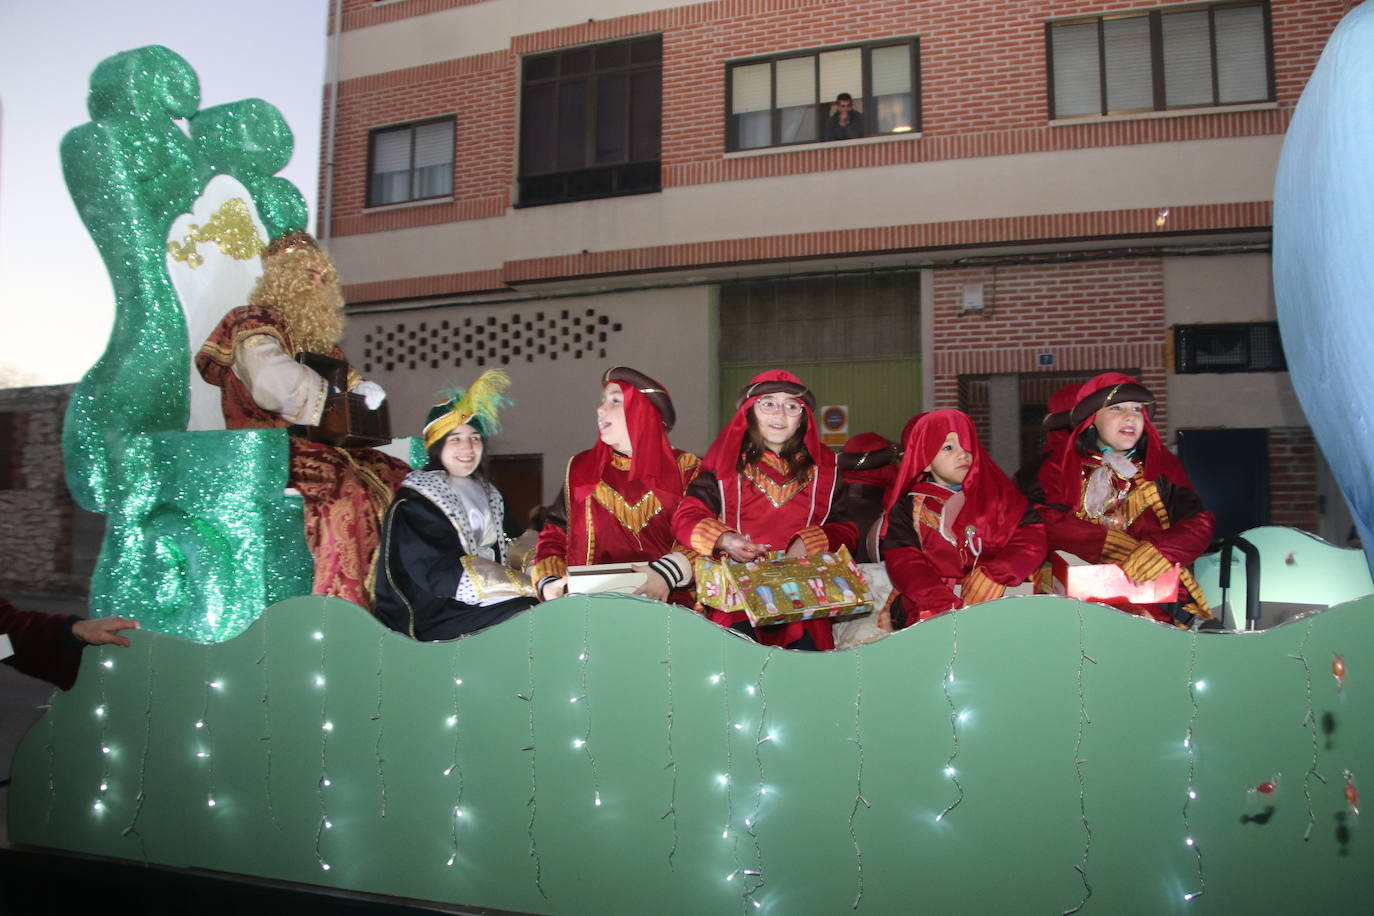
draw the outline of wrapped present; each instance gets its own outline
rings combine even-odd
[[[873,608],[872,590],[845,547],[836,550],[793,559],[776,550],[757,560],[745,563],[701,557],[695,563],[698,600],[704,605],[726,611],[744,611],[754,626],[766,626],[817,618],[843,618],[870,613]]]
[[[567,590],[569,594],[593,594],[613,592],[629,594],[634,592],[645,583],[645,572],[632,570],[632,564],[624,563],[571,566],[567,568],[568,584]]]
[[[1132,583],[1121,567],[1115,564],[1086,564],[1079,557],[1056,550],[1050,555],[1053,593],[1083,600],[1109,603],[1123,601],[1133,604],[1154,604],[1174,601],[1178,592],[1179,568],[1177,564],[1152,582]]]

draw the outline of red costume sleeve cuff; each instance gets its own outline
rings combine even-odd
[[[699,554],[708,557],[714,553],[716,544],[722,535],[733,530],[717,518],[705,518],[692,529],[689,546]]]
[[[567,563],[564,557],[557,556],[549,556],[535,562],[529,569],[531,581],[536,587],[541,580],[547,577],[561,578],[567,573]]]
[[[818,526],[809,526],[798,531],[795,537],[802,542],[807,554],[814,554],[826,552],[831,548],[830,540],[826,533]]]

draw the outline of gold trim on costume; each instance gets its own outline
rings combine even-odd
[[[645,493],[638,502],[632,505],[627,502],[622,495],[612,488],[604,481],[599,481],[592,495],[593,499],[620,522],[623,526],[637,536],[664,507],[654,492],[650,491]]]
[[[631,466],[632,457],[617,453],[613,453],[610,462],[613,468],[623,471],[629,471]]]
[[[752,483],[769,501],[774,508],[780,508],[802,491],[810,483],[815,468],[811,468],[799,479],[794,479],[784,484],[780,484],[755,465],[748,465],[742,475]],[[764,460],[768,460],[771,454],[765,453]]]

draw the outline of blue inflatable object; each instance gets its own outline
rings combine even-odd
[[[1334,31],[1299,101],[1283,147],[1274,194],[1274,289],[1285,352],[1301,405],[1352,510],[1372,571],[1374,567],[1374,358],[1374,256],[1370,248],[1374,230],[1374,68],[1374,6],[1366,4],[1352,10]]]

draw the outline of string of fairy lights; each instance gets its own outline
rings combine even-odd
[[[1080,602],[1077,606],[1078,661],[1076,676],[1076,690],[1078,706],[1078,719],[1074,750],[1074,767],[1079,790],[1080,819],[1084,832],[1084,843],[1081,861],[1074,866],[1083,885],[1083,895],[1075,905],[1062,911],[1061,916],[1071,916],[1081,910],[1092,896],[1093,890],[1088,878],[1088,863],[1093,838],[1091,824],[1087,815],[1087,788],[1084,768],[1087,762],[1083,755],[1083,749],[1086,727],[1092,723],[1086,707],[1084,677],[1087,663],[1097,664],[1096,660],[1086,652],[1083,611],[1085,606]]]
[[[963,717],[956,705],[950,688],[955,682],[955,666],[958,654],[958,622],[961,611],[957,610],[947,612],[950,620],[951,634],[951,651],[942,681],[942,689],[950,711],[951,751],[945,763],[944,772],[954,785],[957,791],[957,797],[952,801],[934,818],[938,824],[964,801],[965,793],[954,765],[959,753],[959,725]]]
[[[153,704],[155,694],[156,664],[154,657],[155,641],[149,646],[146,670],[147,674],[143,715],[143,737],[139,756],[138,779],[131,816],[121,835],[132,836],[139,841],[141,857],[146,861],[148,857],[146,843],[138,825],[146,799],[146,784],[147,768],[151,744]]]
[[[377,701],[375,714],[373,718],[376,723],[376,735],[374,751],[376,761],[379,791],[379,816],[383,818],[387,817],[387,804],[388,800],[383,747],[384,727],[383,723],[384,705],[384,652],[388,632],[384,630],[378,633],[376,678],[377,684]],[[455,713],[455,731],[456,729],[456,711]]]
[[[1206,690],[1206,682],[1196,678],[1197,644],[1199,633],[1200,619],[1190,629],[1187,681],[1187,691],[1191,707],[1184,740],[1186,767],[1186,791],[1181,811],[1186,846],[1192,850],[1195,859],[1197,884],[1197,889],[1184,894],[1184,901],[1191,901],[1201,896],[1205,892],[1207,883],[1204,875],[1202,850],[1193,831],[1190,813],[1191,806],[1198,797],[1195,785],[1197,766],[1197,752],[1194,730],[1200,710],[1198,694]]]
[[[458,651],[450,653],[450,669],[447,676],[451,682],[452,700],[452,712],[448,722],[452,731],[452,739],[451,763],[441,772],[444,777],[455,777],[454,797],[450,818],[450,835],[451,847],[450,854],[445,864],[449,867],[453,866],[460,852],[458,831],[459,821],[464,817],[463,802],[465,787],[465,776],[461,761],[461,716],[459,692],[464,680],[459,676],[458,663]]]
[[[1308,821],[1303,837],[1305,842],[1309,840],[1316,823],[1312,786],[1313,779],[1325,784],[1326,780],[1319,770],[1319,749],[1318,726],[1313,697],[1313,678],[1311,665],[1306,655],[1307,646],[1312,634],[1315,623],[1315,617],[1309,621],[1296,653],[1290,654],[1289,658],[1300,662],[1304,669],[1304,685],[1306,705],[1305,714],[1301,724],[1310,734],[1312,753],[1310,764],[1304,775],[1303,786]]]
[[[325,687],[327,632],[327,605],[321,601],[321,619],[318,630],[312,632],[312,638],[319,643],[318,673],[316,683],[320,690],[320,777],[316,784],[316,792],[319,809],[319,819],[315,834],[315,856],[322,871],[329,871],[332,866],[324,857],[322,848],[324,831],[332,829],[333,825],[329,817],[326,801],[326,792],[332,785],[328,772],[328,747],[333,725],[328,712],[328,693]]]
[[[853,909],[858,909],[864,895],[864,882],[863,855],[856,831],[855,822],[861,805],[866,809],[872,807],[864,795],[863,783],[864,761],[864,749],[862,740],[861,723],[863,688],[862,653],[854,650],[855,670],[854,733],[849,740],[855,745],[857,757],[855,785],[855,797],[848,819],[848,831],[855,853],[857,880],[857,893],[851,905]]]
[[[536,734],[536,725],[534,696],[535,684],[534,648],[535,614],[526,614],[528,636],[527,653],[527,692],[517,693],[516,697],[525,702],[528,712],[529,743],[521,749],[529,755],[530,794],[527,804],[529,811],[527,827],[529,855],[533,863],[535,887],[543,898],[548,899],[542,881],[542,861],[539,854],[536,840],[537,792],[537,763],[535,742]]]
[[[194,723],[197,739],[195,756],[204,762],[206,773],[206,804],[208,808],[215,808],[217,804],[215,789],[215,760],[211,750],[213,746],[213,733],[210,718],[211,695],[222,689],[224,683],[211,674],[211,655],[213,651],[213,644],[207,644],[202,649],[204,689],[200,716]]]
[[[767,712],[768,706],[766,684],[767,669],[776,651],[776,647],[768,647],[755,682],[746,686],[746,694],[757,697],[760,704],[754,736],[754,759],[758,780],[753,796],[753,806],[751,812],[744,820],[745,828],[753,844],[755,863],[754,868],[745,870],[743,885],[745,901],[756,908],[762,907],[755,894],[764,886],[764,874],[763,847],[756,828],[760,817],[767,788],[762,751],[763,746],[776,740],[776,734],[770,730]]]
[[[602,804],[598,767],[591,746],[592,719],[591,712],[591,704],[584,702],[588,695],[588,670],[590,651],[590,605],[583,616],[583,637],[581,650],[578,656],[579,670],[579,693],[570,698],[570,703],[579,705],[584,714],[584,729],[580,738],[574,739],[574,747],[581,750],[585,755],[589,766],[593,789],[593,806],[599,808]]]
[[[269,629],[265,624],[259,627],[261,634],[261,651],[255,663],[261,670],[261,687],[260,702],[263,718],[263,733],[260,738],[264,751],[264,772],[263,783],[268,816],[276,829],[281,830],[281,824],[277,814],[272,784],[272,769],[273,759],[272,740],[271,697],[272,693],[270,672]],[[321,671],[316,678],[316,686],[323,688],[323,675]]]
[[[666,749],[668,760],[665,768],[670,774],[670,787],[668,807],[659,820],[670,820],[672,831],[672,842],[667,855],[667,863],[670,871],[674,870],[674,860],[679,844],[679,833],[677,811],[678,766],[676,760],[673,744],[674,712],[673,648],[672,631],[673,621],[679,615],[670,613],[664,615],[665,625],[665,658],[659,662],[665,666],[666,722]]]

